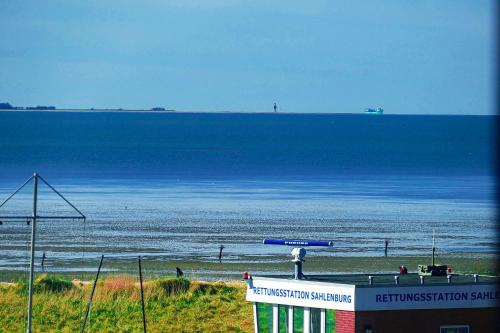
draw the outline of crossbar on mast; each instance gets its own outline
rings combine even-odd
[[[38,216],[37,214],[36,218],[39,219],[56,219],[54,220],[63,219],[86,219],[86,217],[84,216]],[[32,216],[1,216],[0,214],[0,218],[7,220],[24,220],[31,219],[34,217]]]
[[[22,189],[26,185],[35,177],[33,176],[32,175],[29,179],[14,192],[6,199],[0,204],[0,208],[6,203]]]
[[[85,215],[82,213],[70,202],[60,193],[46,181],[45,180],[43,177],[39,176],[39,177],[42,181],[44,183],[51,189],[61,198],[77,212],[81,215],[82,218],[85,218]]]

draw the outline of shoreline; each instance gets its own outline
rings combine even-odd
[[[253,275],[293,274],[293,266],[288,255],[277,255],[267,262],[247,260],[223,260],[221,264],[216,260],[200,260],[200,258],[173,260],[163,260],[156,258],[142,257],[143,276],[148,279],[175,275],[177,266],[183,271],[185,277],[192,280],[221,281],[240,281],[242,272],[248,272]],[[359,273],[373,273],[390,274],[399,272],[399,266],[403,265],[407,267],[410,272],[416,272],[417,264],[430,264],[430,256],[346,257],[322,256],[313,256],[306,258],[304,265],[304,274],[336,274]],[[464,257],[438,256],[436,260],[438,264],[446,264],[450,266],[454,273],[493,275],[498,276],[500,274],[495,257],[490,258],[482,257]],[[83,265],[76,266],[68,262],[49,263],[45,270],[45,273],[61,275],[82,280],[94,277],[99,261],[86,259]],[[113,276],[127,274],[138,275],[137,259],[133,257],[122,259],[105,257],[101,273],[105,276]],[[0,282],[14,282],[25,277],[26,269],[18,270],[0,270]],[[42,274],[41,268],[37,265],[36,274]]]

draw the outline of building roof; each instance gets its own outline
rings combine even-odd
[[[321,282],[354,285],[357,287],[370,287],[369,278],[371,275],[372,279],[372,286],[379,286],[377,287],[396,285],[396,276],[399,277],[399,286],[415,286],[421,284],[421,280],[419,275],[415,273],[403,274],[405,275],[395,274],[336,274],[314,275],[306,275],[306,279],[301,281]],[[452,284],[470,284],[475,283],[473,274],[452,274],[451,281]],[[449,284],[448,280],[446,276],[425,276],[424,281],[424,285],[432,285]],[[500,276],[492,276],[478,275],[478,283],[500,283]],[[263,277],[289,279],[292,280],[291,275],[267,275]]]

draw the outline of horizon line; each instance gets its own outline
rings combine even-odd
[[[499,114],[473,114],[429,113],[413,114],[415,113],[385,113],[381,115],[370,115],[363,112],[356,113],[350,112],[292,112],[288,111],[284,112],[264,111],[240,111],[218,110],[211,111],[201,110],[179,110],[175,109],[167,110],[135,109],[123,109],[93,108],[89,109],[85,108],[63,108],[59,109],[43,109],[39,110],[35,109],[0,109],[0,112],[22,112],[27,113],[31,112],[44,113],[107,113],[145,113],[168,114],[245,114],[292,115],[362,115],[374,117],[393,116],[499,116]]]

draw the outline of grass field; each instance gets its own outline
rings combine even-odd
[[[253,327],[251,304],[245,301],[245,284],[238,282],[191,282],[187,280],[171,278],[146,281],[144,287],[148,332],[251,332]],[[68,279],[58,276],[49,276],[43,275],[37,279],[34,297],[33,332],[72,332],[79,331],[83,320],[86,306],[92,287],[90,283],[83,284],[79,282],[71,283]],[[126,276],[113,276],[99,282],[96,289],[86,332],[142,332],[142,316],[140,290],[136,277]],[[23,332],[25,325],[27,291],[24,283],[12,285],[3,285],[0,289],[0,332]]]

